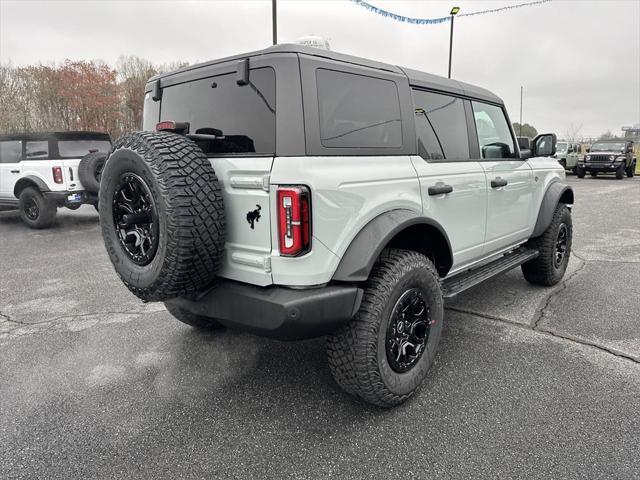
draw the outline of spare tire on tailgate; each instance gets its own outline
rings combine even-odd
[[[195,143],[181,135],[163,132],[138,132],[123,136],[115,142],[102,174],[99,197],[101,230],[107,251],[117,273],[128,288],[137,296],[146,301],[159,301],[190,294],[204,289],[212,284],[222,259],[225,233],[224,208],[220,186],[210,161]]]
[[[107,154],[100,152],[91,152],[84,156],[81,160],[78,166],[78,176],[82,184],[87,191],[96,193],[99,192],[101,176],[107,156]]]

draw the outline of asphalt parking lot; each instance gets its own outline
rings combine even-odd
[[[0,212],[0,478],[550,478],[640,478],[640,179],[585,178],[568,177],[575,190],[573,257],[565,281],[551,290],[528,285],[518,269],[478,287],[447,303],[446,329],[435,364],[420,392],[409,402],[393,410],[380,410],[363,404],[343,393],[333,382],[326,362],[323,339],[292,343],[277,342],[229,331],[213,335],[198,333],[175,320],[160,305],[140,303],[116,278],[102,245],[95,211],[87,205],[74,212],[60,209],[56,226],[48,231],[33,231],[22,225],[16,212]]]

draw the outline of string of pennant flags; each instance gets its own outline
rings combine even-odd
[[[408,17],[384,10],[373,5],[363,0],[350,0],[354,3],[365,8],[373,13],[402,22],[411,24],[428,25],[439,24],[447,22],[451,20],[451,16],[435,18],[420,18]],[[534,1],[512,5],[508,5],[503,7],[486,10],[457,14],[456,17],[473,16],[500,12],[523,7],[538,5],[550,2],[551,0],[537,0]]]

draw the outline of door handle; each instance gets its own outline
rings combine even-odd
[[[20,173],[20,171],[18,170],[11,170],[11,173],[16,174]]]
[[[502,177],[496,177],[495,179],[491,180],[491,187],[494,188],[503,187],[507,185],[508,183],[509,182],[505,179],[500,178]]]
[[[436,185],[428,187],[428,194],[431,196],[450,193],[453,191],[453,187],[449,185],[442,183],[437,183]]]

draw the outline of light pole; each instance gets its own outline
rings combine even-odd
[[[277,45],[277,0],[272,0],[272,41],[273,45]]]
[[[519,131],[520,129],[519,136],[522,136],[522,118],[523,92],[523,86],[521,86],[520,105],[520,124]]]
[[[452,52],[453,35],[454,21],[454,16],[460,11],[460,7],[453,7],[450,12],[451,18],[450,40],[449,57],[448,78],[451,78],[451,72]]]

